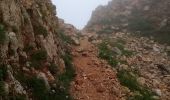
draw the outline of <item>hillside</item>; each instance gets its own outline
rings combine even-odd
[[[170,44],[169,37],[170,37],[169,33],[170,31],[169,26],[170,20],[169,15],[170,17],[170,13],[168,10],[170,6],[169,0],[121,0],[112,0],[108,5],[104,6],[100,6],[94,10],[90,21],[88,23],[85,29],[98,31],[98,33],[106,32],[108,33],[112,33],[112,31],[126,32],[137,33],[141,34],[145,36],[151,36],[155,38],[157,40],[162,43],[166,43]]]
[[[99,6],[93,13],[91,19],[84,30],[78,30],[72,25],[67,23],[62,19],[57,17],[56,7],[52,4],[51,0],[1,0],[0,3],[0,100],[169,100],[170,96],[170,59],[169,32],[169,18],[170,14],[168,10],[170,4],[168,0],[114,0],[105,6]]]

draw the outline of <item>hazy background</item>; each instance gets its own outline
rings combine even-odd
[[[56,5],[57,9],[57,14],[60,18],[64,19],[66,23],[68,23],[72,24],[78,28],[81,29],[84,27],[90,18],[92,12],[97,6],[101,5],[105,5],[109,2],[107,1],[112,1],[110,0],[52,0],[55,5]]]

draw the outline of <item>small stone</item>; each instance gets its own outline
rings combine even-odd
[[[116,47],[112,48],[112,51],[119,55],[122,55],[122,53],[120,49]]]
[[[160,89],[156,89],[154,90],[155,92],[158,96],[162,96],[162,91]]]
[[[146,81],[145,78],[141,77],[140,77],[136,80],[142,85],[144,85]]]

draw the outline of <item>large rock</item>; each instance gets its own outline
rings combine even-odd
[[[72,39],[74,44],[76,45],[80,45],[80,43],[79,39],[75,37],[71,37],[71,39]]]

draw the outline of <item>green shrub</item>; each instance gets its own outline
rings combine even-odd
[[[122,44],[125,45],[126,43],[126,41],[120,38],[119,39],[118,37],[117,42]]]
[[[59,34],[60,39],[65,43],[72,44],[73,44],[73,41],[70,36],[68,36],[62,31],[60,31]]]
[[[63,59],[65,63],[66,68],[66,72],[63,74],[59,76],[59,80],[62,82],[65,87],[68,87],[70,83],[73,79],[75,76],[75,72],[74,68],[72,64],[72,58],[70,54],[68,53],[66,53],[63,57]]]
[[[118,63],[118,61],[114,58],[116,58],[114,53],[107,47],[108,43],[106,42],[101,42],[103,43],[99,44],[99,57],[103,59],[107,60],[108,63],[113,67],[115,67]]]
[[[0,23],[0,44],[3,44],[5,42],[6,38],[5,30],[4,29],[2,25]]]
[[[124,45],[125,43],[126,42],[120,39],[118,40],[116,41],[118,42],[113,43],[112,46],[116,47],[121,50],[123,56],[124,55],[128,57],[133,55],[133,51],[127,50],[125,50]]]
[[[170,56],[170,51],[167,51],[167,55]]]
[[[126,70],[122,70],[120,71],[119,71],[117,75],[119,80],[122,85],[128,87],[130,90],[135,91],[140,90],[139,83],[138,85],[137,78],[131,74],[127,71]]]
[[[9,100],[27,100],[25,95],[20,95],[17,94],[13,95],[9,95]]]
[[[133,51],[127,50],[123,50],[122,53],[122,55],[124,55],[128,57],[133,55],[134,54]]]
[[[147,88],[140,85],[137,80],[137,77],[133,75],[129,72],[125,70],[120,70],[122,71],[118,71],[117,76],[121,84],[122,85],[128,87],[134,94],[135,92],[139,93],[129,97],[128,100],[156,100],[152,98],[154,97],[153,96],[156,94],[152,92],[148,89]]]
[[[30,80],[29,78],[28,85],[33,91],[33,95],[34,99],[41,100],[47,100],[45,99],[46,97],[46,96],[48,93],[49,92],[47,88],[46,87],[44,80],[38,78],[34,76],[34,78],[33,76]]]
[[[5,79],[7,76],[7,66],[3,64],[0,64],[0,81],[6,80]]]
[[[5,96],[6,95],[5,88],[5,83],[2,81],[0,81],[0,96]]]
[[[33,25],[34,33],[37,35],[43,35],[45,38],[48,34],[48,32],[46,28],[41,25],[37,26],[39,25]]]
[[[35,48],[31,45],[26,45],[23,50],[27,52],[29,52],[33,50]]]
[[[70,54],[68,53],[66,53],[63,57],[63,59],[65,63],[66,68],[66,72],[61,75],[59,75],[59,83],[60,87],[64,87],[64,89],[57,89],[56,92],[57,90],[57,95],[55,95],[59,98],[56,100],[60,99],[58,100],[72,100],[72,98],[69,93],[70,84],[72,80],[73,80],[75,76],[75,72],[74,68],[72,64],[72,58]],[[66,98],[67,97],[69,98]]]
[[[31,66],[37,68],[35,69],[39,69],[42,65],[42,62],[46,60],[47,58],[47,52],[44,50],[38,50],[32,54],[31,57]]]

